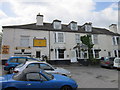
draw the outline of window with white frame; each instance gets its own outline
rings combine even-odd
[[[20,46],[23,47],[28,47],[29,45],[29,36],[21,36],[20,42]]]
[[[76,49],[76,56],[77,58],[81,58],[81,53],[80,49]]]
[[[75,23],[71,23],[71,29],[74,30],[78,30],[77,24]]]
[[[64,33],[62,32],[57,32],[56,31],[55,35],[54,39],[55,37],[55,42],[62,43],[64,42]]]
[[[92,31],[92,26],[90,25],[85,25],[85,31],[90,32]]]
[[[113,43],[113,45],[116,45],[116,42],[115,37],[112,37]]]
[[[120,45],[120,38],[118,36],[114,36],[112,37],[113,41],[113,45]]]
[[[99,58],[99,51],[95,50],[94,49],[95,57],[95,58]]]
[[[117,45],[120,45],[120,37],[116,37],[116,39]]]
[[[80,43],[80,34],[75,34],[75,39],[76,43]]]
[[[64,55],[65,49],[55,49],[55,58],[58,59],[64,59]]]
[[[114,50],[114,56],[117,57],[117,50]]]
[[[54,29],[61,29],[61,22],[54,22]]]
[[[98,44],[98,35],[94,34],[93,36],[92,34],[92,40],[93,44]]]

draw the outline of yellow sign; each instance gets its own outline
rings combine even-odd
[[[33,46],[36,47],[46,47],[46,39],[33,39]]]
[[[10,49],[9,45],[3,45],[2,48],[2,54],[9,54],[9,47]]]

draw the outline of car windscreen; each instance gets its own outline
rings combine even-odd
[[[51,80],[55,77],[51,74],[43,71],[41,72]]]
[[[120,63],[120,59],[115,59],[115,63]]]
[[[21,67],[26,63],[22,63],[17,66],[15,67],[20,68]]]

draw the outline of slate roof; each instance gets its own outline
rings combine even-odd
[[[44,23],[43,26],[37,26],[36,23],[32,23],[32,24],[21,25],[7,26],[1,26],[4,28],[10,28],[23,29],[38,30],[53,31],[58,31],[62,32],[60,31],[65,32],[80,33],[84,33],[99,34],[112,35],[116,36],[120,36],[120,34],[116,33],[114,33],[104,28],[100,28],[92,27],[92,32],[87,32],[84,30],[85,29],[81,27],[83,26],[78,26],[78,30],[72,30],[67,26],[69,25],[62,24],[62,29],[54,29],[52,23]]]

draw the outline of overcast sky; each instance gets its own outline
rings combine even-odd
[[[2,26],[13,25],[28,24],[37,22],[36,21],[36,15],[39,13],[43,15],[44,15],[44,22],[46,22],[53,23],[51,22],[55,19],[58,19],[62,21],[62,24],[69,24],[70,21],[75,21],[79,24],[77,25],[82,25],[87,22],[92,22],[93,26],[96,27],[108,28],[110,24],[117,24],[118,22],[118,0],[104,0],[104,2],[100,2],[103,0],[0,0],[0,31],[2,30]]]

